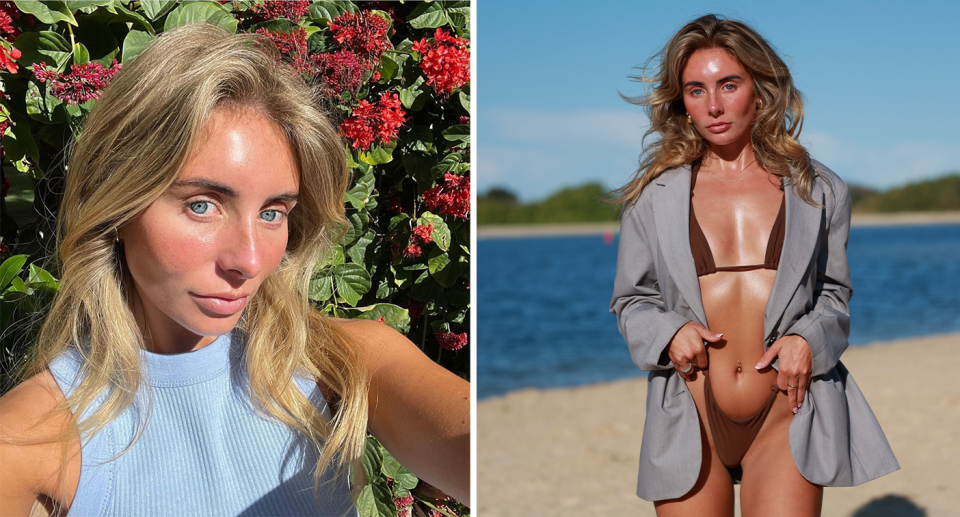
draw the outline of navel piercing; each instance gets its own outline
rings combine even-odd
[[[738,360],[737,363],[738,363],[737,372],[740,373],[742,372],[740,364],[741,364],[741,361]]]

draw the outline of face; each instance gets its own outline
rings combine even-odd
[[[267,276],[276,269],[284,254],[288,237],[288,214],[295,207],[299,184],[295,157],[280,129],[262,115],[250,109],[220,108],[215,114],[174,185],[120,231],[127,265],[137,294],[134,310],[151,350],[164,353],[188,351],[204,346],[236,325],[245,306]]]
[[[693,53],[683,70],[681,78],[684,105],[698,132],[713,146],[723,146],[749,143],[752,123],[756,108],[756,97],[750,75],[725,49],[700,49]]]

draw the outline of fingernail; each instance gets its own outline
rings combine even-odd
[[[721,333],[717,334],[717,337],[722,337],[722,335],[724,334]]]
[[[757,369],[761,369],[763,366],[763,364],[761,360],[755,367]]]
[[[802,403],[798,403],[798,410],[802,405]]]
[[[797,408],[793,408],[793,413],[796,414],[798,410]]]

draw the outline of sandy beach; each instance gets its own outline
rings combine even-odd
[[[645,411],[646,377],[637,379],[555,390],[523,390],[478,402],[478,499],[476,513],[484,517],[530,516],[655,515],[653,505],[635,496],[637,469]],[[960,515],[960,383],[952,381],[953,373],[960,370],[960,333],[956,333],[872,344],[848,349],[841,358],[864,393],[882,427],[902,469],[857,487],[824,489],[823,517],[908,517]],[[927,372],[930,382],[918,382],[917,373]]]
[[[478,239],[491,238],[517,238],[563,236],[596,235],[619,232],[619,222],[601,222],[595,223],[548,224],[486,225],[479,226],[477,232]],[[920,225],[941,224],[955,224],[960,223],[960,212],[913,212],[891,213],[856,213],[851,216],[851,227]]]

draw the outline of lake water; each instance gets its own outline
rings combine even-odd
[[[631,362],[627,346],[619,333],[615,316],[608,311],[615,274],[617,243],[605,244],[602,236],[507,239],[479,239],[476,258],[478,267],[477,319],[477,378],[479,399],[526,387],[544,388],[576,385],[647,375]],[[928,226],[868,227],[852,228],[847,249],[854,291],[851,301],[851,346],[883,340],[960,331],[960,225],[936,225]]]

